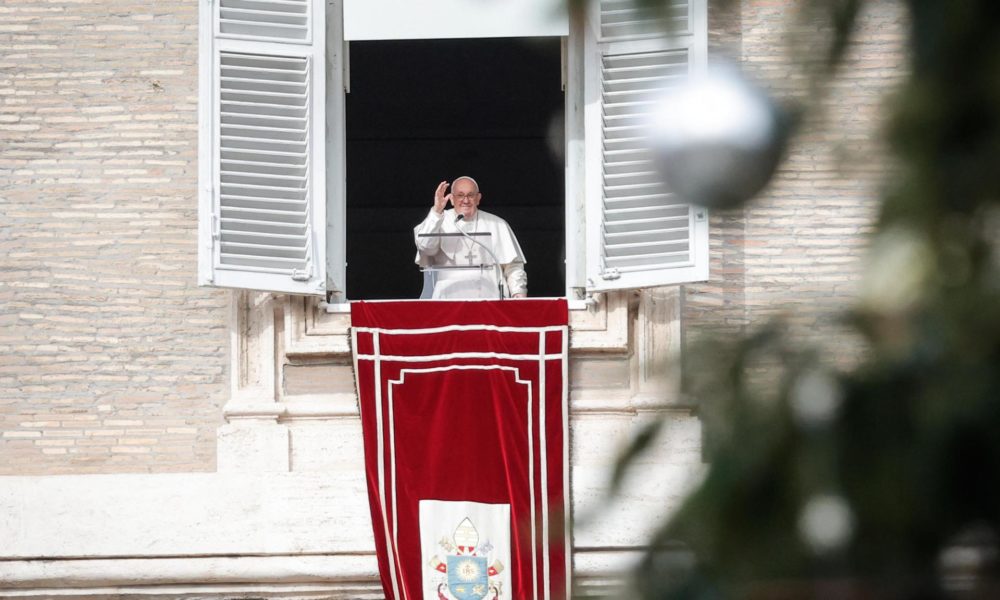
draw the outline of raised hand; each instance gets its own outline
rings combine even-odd
[[[447,190],[449,183],[448,181],[441,181],[436,189],[434,199],[434,211],[439,214],[443,213],[444,209],[451,200],[452,196],[449,192],[446,196],[445,191]]]

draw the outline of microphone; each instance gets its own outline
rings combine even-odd
[[[460,233],[471,241],[484,249],[494,261],[494,266],[497,271],[498,280],[497,281],[500,301],[504,299],[504,281],[502,268],[497,258],[489,247],[475,239],[459,227],[455,227]],[[454,221],[456,225],[465,218],[465,214],[458,214]]]

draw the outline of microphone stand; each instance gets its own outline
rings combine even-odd
[[[503,271],[497,258],[491,250],[484,244],[475,239],[459,227],[456,225],[465,218],[463,214],[460,214],[455,218],[456,230],[471,241],[484,249],[494,261],[494,266],[498,275],[497,284],[498,282],[499,299],[504,300]]]

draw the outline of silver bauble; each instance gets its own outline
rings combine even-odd
[[[665,91],[658,100],[652,121],[650,142],[657,170],[670,190],[690,203],[711,208],[730,208],[741,205],[760,191],[770,179],[780,160],[787,136],[786,120],[780,110],[764,92],[752,84],[735,68],[725,64],[710,65],[705,75],[693,76],[683,84]]]

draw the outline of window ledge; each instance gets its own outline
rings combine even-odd
[[[317,308],[329,314],[350,314],[350,302],[332,303],[328,303],[324,301],[320,301]],[[569,311],[586,311],[601,303],[599,297],[595,297],[586,300],[580,299],[571,299],[567,300]],[[398,300],[401,301],[415,301],[413,300]]]
[[[290,357],[297,358],[350,354],[350,303],[329,304],[314,297],[300,296],[286,296],[284,352]],[[626,291],[600,294],[588,300],[569,300],[570,334],[570,350],[589,352],[628,352],[628,299]]]

